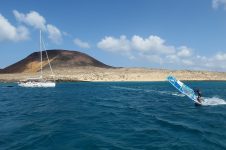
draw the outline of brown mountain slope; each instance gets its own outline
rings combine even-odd
[[[103,63],[84,53],[78,52],[79,51],[59,50],[47,50],[48,55],[53,69],[66,68],[71,69],[69,68],[88,66],[92,67],[109,68],[113,68]],[[34,52],[22,60],[5,68],[1,70],[0,71],[2,73],[20,73],[24,72],[31,73],[39,71],[41,63],[40,62],[40,52]],[[43,55],[43,69],[49,68],[47,59],[46,54],[43,50],[42,57]]]

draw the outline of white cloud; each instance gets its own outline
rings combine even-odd
[[[136,35],[132,36],[130,41],[125,35],[121,35],[119,38],[111,37],[113,36],[108,36],[104,38],[97,44],[98,48],[111,52],[119,53],[120,54],[125,56],[130,57],[132,56],[132,60],[136,58],[143,58],[148,61],[151,62],[162,64],[164,59],[171,63],[179,62],[183,62],[182,61],[180,57],[188,57],[192,55],[192,50],[189,48],[185,46],[181,46],[177,48],[175,46],[167,45],[165,41],[161,38],[159,36],[151,35],[147,38],[144,38],[140,36]],[[188,60],[184,63],[188,64]]]
[[[56,27],[50,24],[48,24],[47,27],[48,35],[49,39],[51,39],[54,43],[59,44],[62,42],[62,35],[59,29]]]
[[[55,26],[51,24],[47,24],[46,21],[46,19],[37,12],[35,11],[31,11],[28,13],[27,14],[21,13],[16,10],[14,10],[13,13],[16,19],[16,20],[29,26],[33,27],[37,29],[41,29],[43,31],[48,33],[48,38],[53,42],[57,44],[60,44],[62,41],[62,34],[60,30]]]
[[[38,13],[39,12],[33,11],[28,12],[30,13],[25,14],[21,13],[16,10],[13,10],[13,13],[15,17],[18,21],[34,27],[38,29],[46,30],[46,25],[45,27],[46,22],[45,18]]]
[[[152,35],[147,38],[142,37],[137,35],[132,36],[130,40],[124,35],[117,38],[110,36],[108,36],[102,39],[97,45],[100,49],[119,54],[124,56],[133,61],[149,62],[150,66],[160,65],[163,67],[170,66],[174,66],[174,68],[191,69],[215,70],[221,71],[226,69],[226,53],[221,52],[214,54],[210,57],[203,55],[197,55],[193,49],[186,46],[180,46],[168,45],[161,37]]]
[[[226,53],[218,53],[215,55],[215,59],[219,61],[226,61]],[[226,65],[226,64],[225,63],[225,65]]]
[[[175,54],[172,54],[168,55],[165,57],[167,61],[168,62],[173,64],[176,63],[180,62],[180,58]]]
[[[164,40],[157,36],[154,36],[152,35],[147,38],[146,39],[136,35],[135,34],[132,38],[131,43],[133,45],[134,49],[141,51],[148,52],[154,52],[166,54],[170,53],[174,53],[175,52],[175,48],[172,46],[170,46],[166,45]]]
[[[175,48],[172,46],[170,46],[166,45],[164,40],[157,36],[154,36],[152,35],[145,39],[137,35],[134,35],[130,40],[124,35],[122,35],[118,38],[116,38],[111,36],[107,36],[104,38],[97,44],[98,48],[109,51],[114,52],[127,52],[127,53],[133,50],[139,51],[145,53],[155,53],[168,54],[173,53],[175,52]]]
[[[185,65],[190,66],[194,65],[194,62],[192,60],[186,59],[182,59],[181,62]]]
[[[155,54],[151,55],[147,55],[141,54],[140,57],[141,55],[141,59],[146,59],[147,61],[152,63],[163,64],[164,62],[163,58],[159,55]]]
[[[219,52],[214,55],[208,57],[206,56],[202,56],[198,55],[194,56],[193,55],[187,58],[186,59],[187,62],[183,61],[181,62],[185,64],[187,65],[185,66],[189,66],[189,65],[197,68],[207,70],[211,70],[216,71],[214,70],[221,71],[226,71],[225,68],[226,70],[226,53]]]
[[[20,41],[29,39],[29,32],[27,28],[23,26],[16,27],[11,24],[5,17],[0,14],[0,41]]]
[[[130,56],[129,54],[128,58],[131,60],[135,60],[137,58],[131,54]]]
[[[73,43],[78,46],[82,48],[90,48],[90,45],[86,42],[80,40],[80,39],[77,38],[73,40]]]
[[[226,0],[212,0],[212,7],[215,9],[219,8],[221,5],[225,8],[223,9],[226,9]]]
[[[126,36],[122,35],[119,39],[109,36],[107,36],[99,42],[98,41],[97,47],[104,50],[114,52],[129,52],[131,49],[130,42],[127,38]]]
[[[203,56],[197,55],[196,58],[197,59],[205,61],[208,59],[206,56]]]
[[[192,55],[192,49],[189,48],[185,46],[182,46],[178,48],[179,52],[178,50],[177,55],[180,57],[188,57]]]

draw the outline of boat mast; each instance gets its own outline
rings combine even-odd
[[[40,76],[42,79],[42,73],[43,75],[42,68],[42,51],[41,40],[42,42],[41,35],[41,29],[40,31],[40,44],[39,42],[40,46],[40,57],[41,65],[41,69],[40,73],[41,71],[41,76]]]

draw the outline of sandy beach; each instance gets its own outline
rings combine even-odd
[[[211,80],[215,81],[218,80],[222,81],[226,81],[226,73],[224,72],[218,72],[200,71],[178,70],[179,71],[165,70],[158,69],[136,68],[113,68],[109,69],[94,67],[78,67],[74,68],[67,69],[69,68],[67,68],[54,70],[55,76],[55,80],[60,81],[98,81],[102,82],[107,81],[165,81],[167,75],[171,74],[175,76],[177,79],[182,80]],[[36,77],[40,74],[38,73],[16,73],[12,74],[0,74],[0,81],[3,82],[16,82],[31,77]],[[51,78],[50,73],[49,71],[44,71],[44,78],[49,79]]]

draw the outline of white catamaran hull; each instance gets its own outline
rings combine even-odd
[[[18,85],[22,87],[44,87],[42,88],[49,87],[55,87],[56,85],[56,83],[54,82],[20,82]]]

